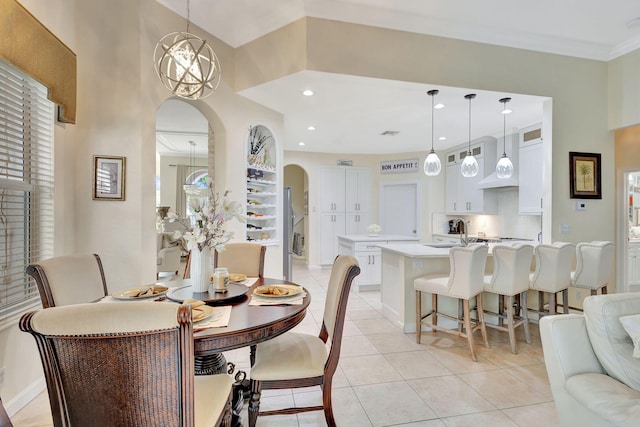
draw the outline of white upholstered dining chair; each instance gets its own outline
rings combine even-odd
[[[450,272],[446,274],[427,274],[414,280],[414,287],[416,294],[416,342],[420,343],[422,329],[423,325],[431,328],[433,332],[440,331],[467,338],[472,359],[477,360],[473,339],[473,333],[479,328],[481,332],[485,347],[489,347],[484,320],[482,300],[482,293],[484,289],[484,273],[488,250],[487,245],[473,244],[465,247],[454,247],[450,249]],[[438,311],[438,295],[454,298],[462,302],[463,308],[462,318],[448,315]],[[460,329],[450,329],[437,324],[439,316],[453,320],[464,327],[464,331]],[[422,292],[432,294],[432,310],[426,314],[422,313]],[[477,324],[472,327],[470,299],[476,297],[478,319]]]
[[[105,276],[101,260],[97,254],[79,254],[53,257],[27,266],[26,271],[36,282],[44,308],[96,301],[108,294]]]
[[[249,277],[264,277],[264,262],[266,246],[255,243],[249,243],[240,242],[236,243],[227,243],[222,251],[214,251],[214,267],[227,267],[230,273],[244,274]]]
[[[254,427],[259,415],[289,414],[323,409],[327,426],[336,426],[333,414],[331,395],[332,379],[338,364],[348,298],[352,281],[360,272],[357,260],[350,255],[339,255],[334,261],[327,289],[322,327],[318,336],[290,331],[273,339],[258,344],[255,355],[255,361],[250,371],[251,394],[249,402],[249,426]],[[261,392],[265,389],[283,389],[316,386],[321,385],[323,400],[323,406],[298,407],[259,412]]]

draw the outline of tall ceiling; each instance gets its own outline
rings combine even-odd
[[[190,20],[232,47],[237,47],[305,16],[315,17],[467,40],[600,60],[608,60],[640,47],[640,0],[540,0],[533,2],[516,2],[512,0],[303,0],[190,0]],[[284,117],[284,149],[291,150],[349,153],[357,152],[383,153],[425,150],[431,141],[431,100],[425,93],[431,89],[440,89],[437,100],[446,106],[434,113],[436,151],[468,141],[469,104],[463,97],[465,93],[478,93],[472,104],[472,139],[487,135],[502,137],[504,124],[499,99],[509,95],[512,99],[508,106],[514,111],[507,118],[507,132],[541,121],[543,98],[518,94],[494,93],[466,88],[449,88],[395,81],[304,71],[242,91],[240,94],[282,113]],[[156,0],[181,16],[187,17],[187,0]],[[172,125],[159,122],[157,126],[174,134],[180,130],[167,128],[187,121],[174,118]],[[312,88],[316,94],[311,97],[302,97],[300,91]],[[382,136],[383,131],[398,131],[396,136]],[[181,109],[165,115],[171,117],[189,110]],[[445,136],[447,141],[439,141],[438,136]],[[307,126],[315,126],[316,130],[308,131]]]

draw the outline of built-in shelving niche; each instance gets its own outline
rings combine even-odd
[[[274,137],[268,128],[262,125],[256,125],[249,128],[247,140],[247,161],[246,192],[246,240],[267,245],[278,244],[279,226],[277,215],[277,180],[276,149]]]

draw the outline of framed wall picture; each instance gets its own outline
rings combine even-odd
[[[575,199],[602,199],[601,184],[601,154],[595,153],[569,152],[570,170],[570,198]]]
[[[100,156],[94,156],[93,197],[94,200],[114,200],[121,201],[125,200],[125,185],[126,157]]]

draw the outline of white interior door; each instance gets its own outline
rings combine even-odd
[[[380,217],[382,233],[416,237],[418,236],[418,182],[392,182],[381,184],[380,211]]]

